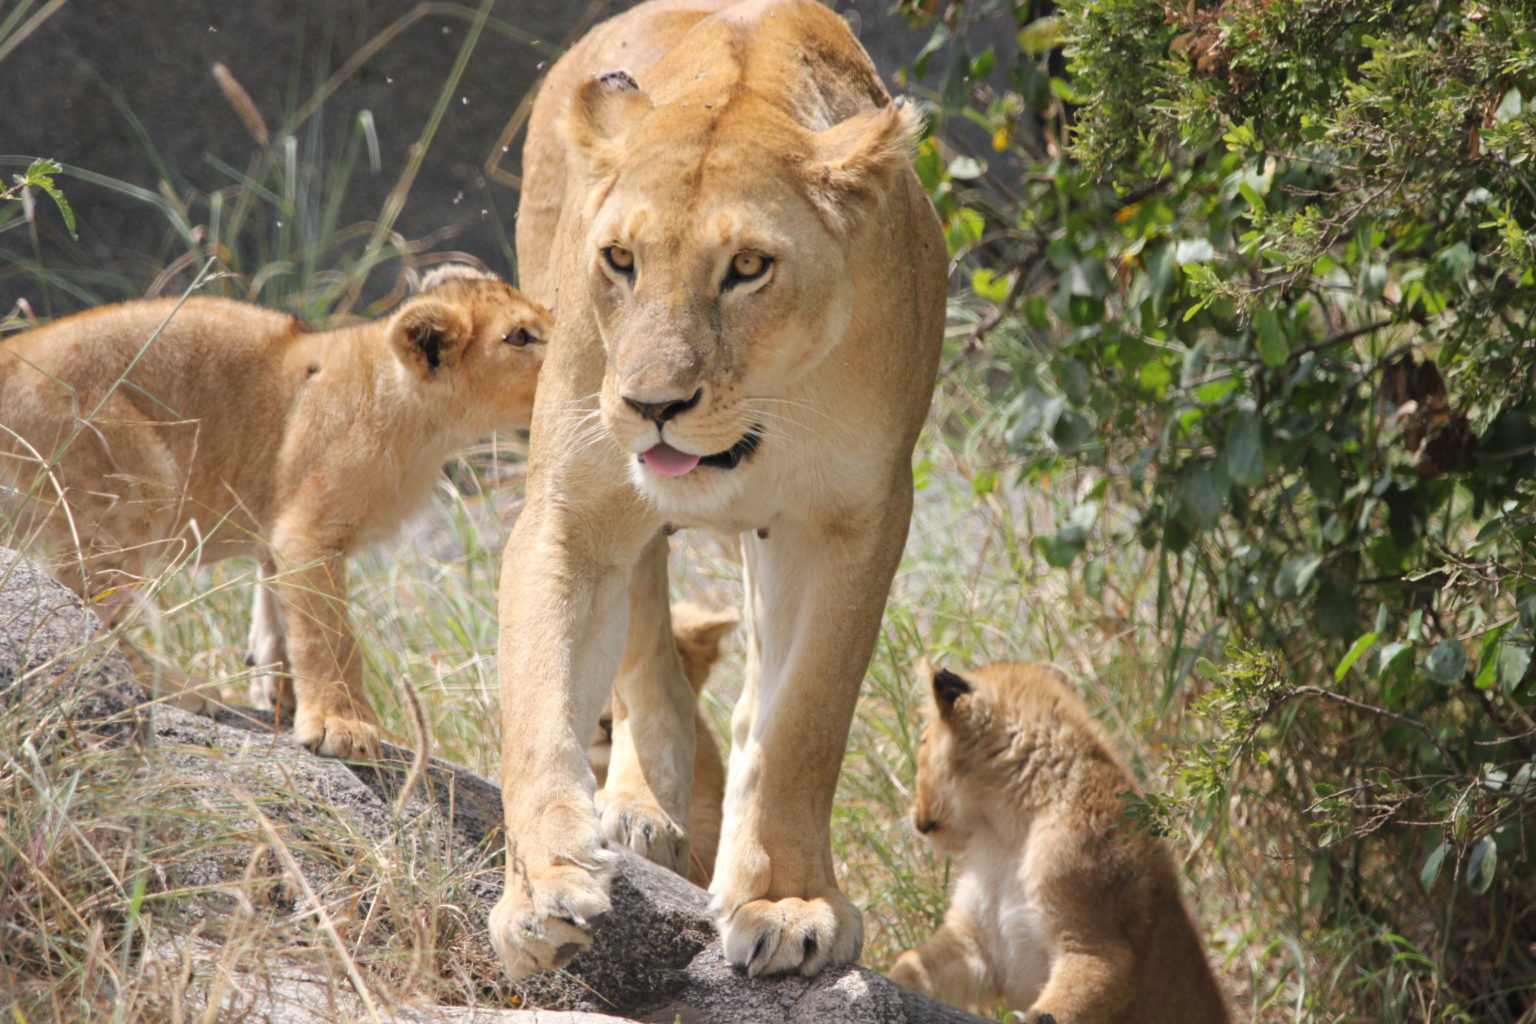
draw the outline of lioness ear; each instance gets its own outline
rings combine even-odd
[[[899,98],[881,109],[862,112],[814,135],[815,156],[805,169],[806,182],[812,197],[833,226],[848,231],[855,229],[868,209],[877,204],[903,169],[911,165],[915,135],[921,126],[921,116],[913,105]]]
[[[579,87],[561,123],[562,134],[590,175],[599,178],[607,175],[615,168],[625,152],[627,139],[632,130],[653,108],[650,100],[627,71],[617,70],[593,77]]]
[[[961,697],[971,694],[972,688],[962,676],[939,667],[933,673],[931,683],[936,705],[942,718],[947,721],[952,720],[956,703]]]
[[[474,329],[467,315],[459,308],[428,298],[420,298],[409,302],[396,314],[389,327],[389,337],[398,357],[407,368],[421,379],[428,380],[445,364],[451,364],[472,337]]]

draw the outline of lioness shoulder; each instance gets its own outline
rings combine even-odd
[[[257,595],[251,659],[292,673],[296,694],[295,731],[301,740],[325,753],[347,756],[376,750],[377,726],[361,690],[361,664],[345,617],[344,558],[359,544],[392,531],[425,494],[446,455],[494,429],[527,427],[551,318],[545,309],[492,275],[458,266],[429,273],[420,292],[382,320],[313,332],[291,315],[214,296],[138,301],[94,309],[15,336],[0,346],[0,478],[15,500],[23,527],[47,538],[58,575],[117,625],[134,605],[128,593],[148,575],[191,555],[204,563],[237,554],[258,556],[266,583]],[[285,702],[279,686],[267,698]]]
[[[1137,788],[1128,768],[1060,670],[1041,664],[1000,663],[959,673],[939,669],[932,674],[932,712],[920,746],[912,821],[937,849],[959,857],[962,867],[944,923],[929,939],[897,960],[890,977],[907,987],[962,1007],[985,1010],[1001,1001],[1033,1023],[1053,1018],[1056,1024],[1225,1024],[1228,1012],[1180,893],[1175,864],[1160,839],[1126,820],[1123,794]]]

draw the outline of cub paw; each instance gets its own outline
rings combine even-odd
[[[554,868],[535,879],[524,876],[510,879],[507,889],[488,917],[491,942],[509,977],[516,981],[536,971],[563,967],[590,945],[594,924],[611,908],[609,889],[614,855],[607,850],[594,850],[592,867],[570,864]]]
[[[292,715],[295,709],[293,689],[290,680],[280,675],[268,673],[254,676],[248,685],[248,695],[251,706],[259,710],[269,711],[278,714]]]
[[[924,995],[932,996],[932,984],[927,972],[916,950],[908,950],[901,955],[890,970],[888,976],[895,983],[914,992]]]
[[[1056,1020],[1053,1015],[1047,1012],[1032,1009],[1020,1016],[1023,1024],[1056,1024]]]
[[[630,794],[600,789],[594,797],[603,833],[609,840],[632,850],[640,856],[680,874],[687,874],[689,863],[689,839],[686,829],[653,802]]]
[[[833,898],[753,900],[729,910],[716,909],[725,953],[731,964],[745,969],[750,976],[797,973],[811,978],[830,966],[855,962],[862,947],[862,919],[856,907],[839,892]]]
[[[342,715],[319,713],[307,713],[300,711],[294,720],[294,735],[296,740],[319,755],[351,760],[378,760],[380,753],[380,738],[378,726],[372,722]]]

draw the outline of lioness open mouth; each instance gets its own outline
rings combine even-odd
[[[677,450],[663,442],[638,455],[638,459],[649,468],[665,476],[681,476],[700,466],[731,470],[737,467],[757,450],[762,435],[760,427],[754,425],[730,448],[722,452],[702,457]]]

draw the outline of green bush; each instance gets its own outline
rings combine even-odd
[[[1196,696],[1208,738],[1174,759],[1172,793],[1143,807],[1160,825],[1204,837],[1211,855],[1242,868],[1277,927],[1305,936],[1305,952],[1254,991],[1254,1004],[1313,1019],[1528,1021],[1536,1000],[1536,675],[1531,669],[1536,603],[1531,497],[1536,491],[1536,174],[1536,16],[1525,6],[1450,2],[1371,5],[1332,0],[1159,4],[1130,0],[1063,0],[1055,13],[1027,0],[984,0],[913,18],[934,24],[933,42],[913,72],[941,70],[932,98],[940,116],[985,125],[995,152],[985,159],[924,144],[921,167],[982,310],[973,345],[1010,359],[1013,375],[998,385],[1024,476],[1044,478],[1066,463],[1097,469],[1098,483],[1052,536],[1036,537],[1035,554],[1102,592],[1106,553],[1136,543],[1158,554],[1157,613],[1168,634],[1163,704]],[[969,52],[977,23],[1013,18],[1020,49],[1004,59]]]

